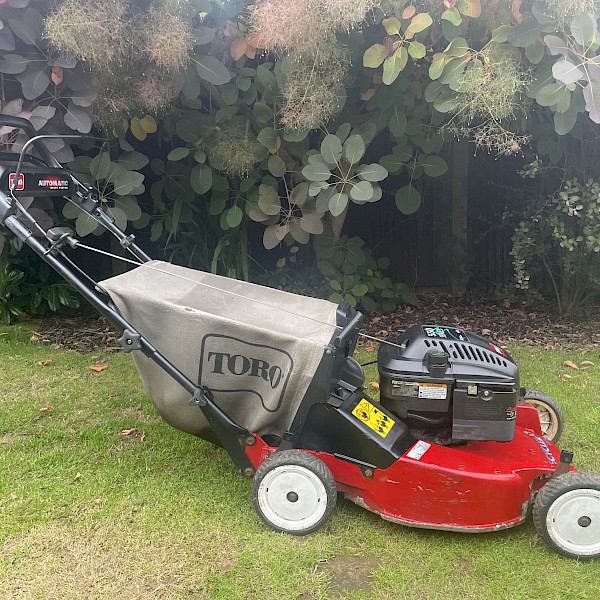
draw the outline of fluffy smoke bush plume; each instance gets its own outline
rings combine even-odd
[[[547,8],[549,14],[562,24],[569,22],[575,15],[583,13],[595,14],[597,0],[543,0],[543,1]]]
[[[309,52],[315,45],[326,39],[328,33],[338,30],[348,30],[362,21],[369,10],[379,5],[379,0],[261,0],[250,9],[250,22],[252,30],[264,43],[267,50],[278,52]]]
[[[235,124],[214,128],[204,135],[201,144],[213,165],[220,170],[232,176],[244,176],[259,162],[265,157],[265,149],[257,142],[256,138]]]
[[[516,134],[507,127],[516,121],[518,111],[522,110],[522,100],[525,88],[530,79],[530,74],[522,69],[517,53],[511,49],[491,44],[473,57],[473,60],[458,79],[455,89],[458,95],[458,101],[453,111],[454,116],[448,128],[459,137],[468,137],[474,140],[477,147],[491,149],[503,155],[519,153],[528,140],[527,136]]]
[[[136,81],[136,90],[141,106],[147,111],[156,113],[165,108],[169,105],[173,97],[177,95],[177,88],[172,78],[164,75],[160,70],[150,70],[143,73],[141,78]]]
[[[144,14],[133,1],[121,0],[64,0],[46,19],[45,36],[55,48],[85,62],[90,71],[97,94],[97,100],[92,107],[95,123],[105,128],[109,128],[134,115],[157,112],[166,106],[175,94],[174,76],[190,62],[194,42],[190,25],[193,12],[189,0],[156,0]]]
[[[304,130],[319,127],[329,119],[338,107],[343,84],[350,65],[348,51],[337,44],[334,33],[338,31],[347,31],[358,25],[373,8],[379,6],[381,0],[261,0],[250,9],[250,21],[252,32],[263,41],[266,49],[278,53],[287,60],[288,72],[282,91],[281,123],[289,130]]]
[[[65,0],[47,17],[45,25],[45,35],[55,48],[78,59],[106,69],[125,52],[130,46],[126,32],[127,27],[126,18],[128,7],[125,0]]]
[[[283,100],[281,112],[281,122],[287,130],[304,130],[316,128],[326,123],[338,107],[343,86],[350,64],[349,56],[346,50],[333,44],[327,44],[319,47],[315,54],[288,56],[286,81],[282,91]]]
[[[356,26],[365,19],[365,17],[369,11],[375,8],[380,4],[379,0],[322,0],[321,5],[325,17],[331,20],[335,24],[334,29],[350,29]]]
[[[144,49],[150,61],[167,73],[176,73],[189,63],[193,44],[193,37],[188,25],[178,14],[167,12],[158,8],[152,8],[149,12],[147,22],[144,29],[146,42]]]
[[[488,118],[499,121],[513,118],[517,109],[521,104],[521,95],[525,92],[525,87],[530,80],[530,75],[521,68],[520,62],[517,54],[511,49],[492,44],[479,53],[458,79],[455,90],[459,93],[459,101],[456,107],[455,111],[463,121],[470,122],[477,117]]]

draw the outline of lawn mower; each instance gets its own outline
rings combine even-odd
[[[44,143],[52,136],[38,135],[28,120],[5,115],[0,118],[2,132],[22,131],[27,138],[19,152],[0,152],[0,223],[63,277],[118,330],[121,349],[132,353],[148,394],[160,415],[173,427],[219,444],[226,450],[241,475],[252,478],[252,501],[260,518],[275,531],[296,535],[312,533],[328,520],[340,495],[387,520],[408,526],[462,532],[493,532],[522,524],[531,509],[538,534],[556,553],[582,561],[600,556],[600,475],[575,471],[572,454],[555,446],[563,427],[562,413],[554,400],[542,392],[520,388],[519,369],[505,349],[472,332],[444,325],[426,324],[400,331],[382,343],[378,355],[380,401],[366,394],[363,369],[353,357],[363,316],[350,306],[301,296],[150,259],[127,234],[118,228],[93,187],[87,186],[55,159]],[[98,283],[71,259],[73,249],[89,250],[68,227],[43,228],[23,198],[38,195],[53,196],[56,203],[71,202],[114,235],[133,267],[128,271]]]

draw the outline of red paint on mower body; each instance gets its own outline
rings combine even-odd
[[[516,435],[511,442],[476,441],[454,446],[444,446],[420,440],[413,445],[389,468],[366,473],[357,465],[327,453],[307,451],[321,459],[330,469],[339,490],[349,499],[388,520],[415,527],[468,532],[494,531],[515,526],[524,520],[533,496],[553,474],[560,460],[560,450],[551,442],[543,438],[536,409],[526,405],[518,405]],[[257,436],[256,444],[245,449],[255,468],[277,451]]]

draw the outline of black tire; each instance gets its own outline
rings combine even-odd
[[[543,437],[556,444],[563,433],[564,425],[564,417],[561,409],[557,402],[549,395],[537,390],[527,389],[524,396],[519,398],[519,402],[533,406],[537,409],[542,430]]]
[[[589,560],[600,557],[600,475],[590,473],[570,472],[551,479],[537,494],[533,507],[533,519],[537,532],[554,551],[563,556],[574,559]]]
[[[276,531],[298,536],[312,533],[318,529],[327,521],[335,507],[337,498],[336,483],[328,467],[318,458],[308,453],[297,450],[286,450],[278,452],[263,462],[257,470],[253,479],[252,500],[257,513],[266,524]]]

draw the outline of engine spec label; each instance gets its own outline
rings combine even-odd
[[[418,397],[424,399],[447,399],[447,384],[424,383],[419,385]]]
[[[352,411],[352,414],[383,438],[385,438],[396,422],[367,400],[363,398]]]
[[[419,384],[416,382],[407,382],[399,380],[392,380],[392,396],[411,397],[418,397],[419,391]]]
[[[446,399],[448,394],[448,388],[447,384],[428,383],[409,382],[398,380],[392,380],[392,396],[408,397],[424,399]]]

